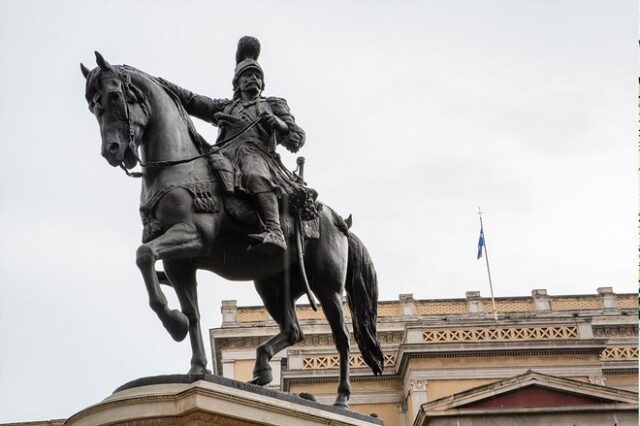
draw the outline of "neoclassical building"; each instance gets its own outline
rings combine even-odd
[[[378,336],[384,353],[385,369],[383,376],[373,377],[354,344],[350,360],[353,391],[350,402],[351,409],[364,414],[376,414],[388,426],[461,426],[531,424],[558,425],[638,425],[638,294],[615,294],[610,287],[602,287],[595,294],[573,295],[549,295],[546,290],[533,290],[530,296],[496,298],[496,321],[491,300],[475,292],[467,292],[464,299],[417,300],[410,294],[404,294],[394,301],[381,301],[378,306]],[[278,355],[271,362],[275,378],[270,388],[292,393],[311,392],[319,402],[329,404],[334,401],[338,374],[338,358],[329,328],[321,312],[314,312],[308,305],[296,308],[306,339]],[[247,381],[251,378],[256,347],[279,331],[276,324],[261,306],[239,307],[235,301],[222,301],[222,326],[209,330],[214,372],[236,380]],[[9,424],[24,426],[62,426],[65,420],[56,420]],[[267,423],[247,423],[234,420],[234,424],[250,425]]]
[[[352,338],[351,370],[353,391],[350,402],[351,409],[366,414],[374,413],[390,425],[458,424],[461,412],[486,417],[490,411],[511,409],[511,416],[560,415],[552,422],[561,421],[563,415],[576,420],[577,412],[586,413],[582,424],[596,414],[598,419],[637,419],[638,365],[638,294],[615,294],[611,287],[602,287],[595,294],[573,295],[550,295],[543,289],[532,290],[531,296],[496,298],[496,321],[491,300],[480,296],[479,292],[467,292],[464,299],[417,300],[410,294],[401,294],[398,300],[378,302],[378,335],[384,355],[385,369],[383,376],[374,377],[366,366]],[[292,393],[309,392],[320,402],[332,404],[337,386],[338,360],[329,327],[320,311],[316,312],[302,304],[296,309],[306,340],[275,356],[271,363],[274,374],[273,388]],[[255,357],[255,348],[279,331],[277,326],[262,306],[239,307],[235,301],[222,301],[222,326],[209,330],[215,373],[243,381],[250,380]]]

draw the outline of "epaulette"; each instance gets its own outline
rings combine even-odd
[[[273,111],[273,113],[279,116],[284,115],[290,115],[290,110],[285,99],[277,97],[267,97],[266,100]]]

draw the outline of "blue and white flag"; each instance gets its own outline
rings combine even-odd
[[[478,244],[477,255],[477,259],[480,259],[482,256],[483,252],[483,248],[485,244],[484,239],[483,227],[481,226],[480,234]]]

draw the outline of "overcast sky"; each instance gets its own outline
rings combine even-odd
[[[112,64],[126,63],[212,97],[230,97],[237,38],[249,33],[262,41],[261,63],[266,73],[266,95],[286,98],[299,124],[307,131],[306,178],[324,201],[345,216],[352,212],[355,231],[367,245],[378,270],[381,300],[390,300],[405,292],[421,299],[463,297],[466,290],[489,292],[484,261],[475,259],[479,227],[477,208],[482,206],[496,296],[527,296],[535,288],[546,288],[551,295],[595,293],[598,286],[613,286],[615,292],[634,292],[637,284],[637,6],[636,1],[382,1],[374,2],[176,1],[0,1],[0,422],[66,417],[108,396],[119,384],[143,376],[188,371],[190,344],[173,342],[148,306],[145,289],[134,260],[141,233],[138,211],[139,184],[101,159],[98,124],[87,108],[79,62],[95,67],[93,51],[98,49]],[[237,299],[240,305],[260,304],[251,283],[230,283],[209,273],[199,273],[203,329],[220,326],[220,300]],[[197,128],[213,143],[216,129],[198,121]],[[294,168],[295,156],[283,154],[286,164]]]

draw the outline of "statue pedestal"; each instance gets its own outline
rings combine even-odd
[[[153,426],[200,426],[211,425],[232,426],[271,425],[275,426],[292,425],[308,426],[315,425],[373,426],[383,424],[380,419],[305,400],[295,396],[216,376],[207,375],[195,376],[181,375],[179,376],[162,376],[140,379],[123,386],[106,399],[71,416],[64,424],[71,426],[100,426],[104,425]]]

